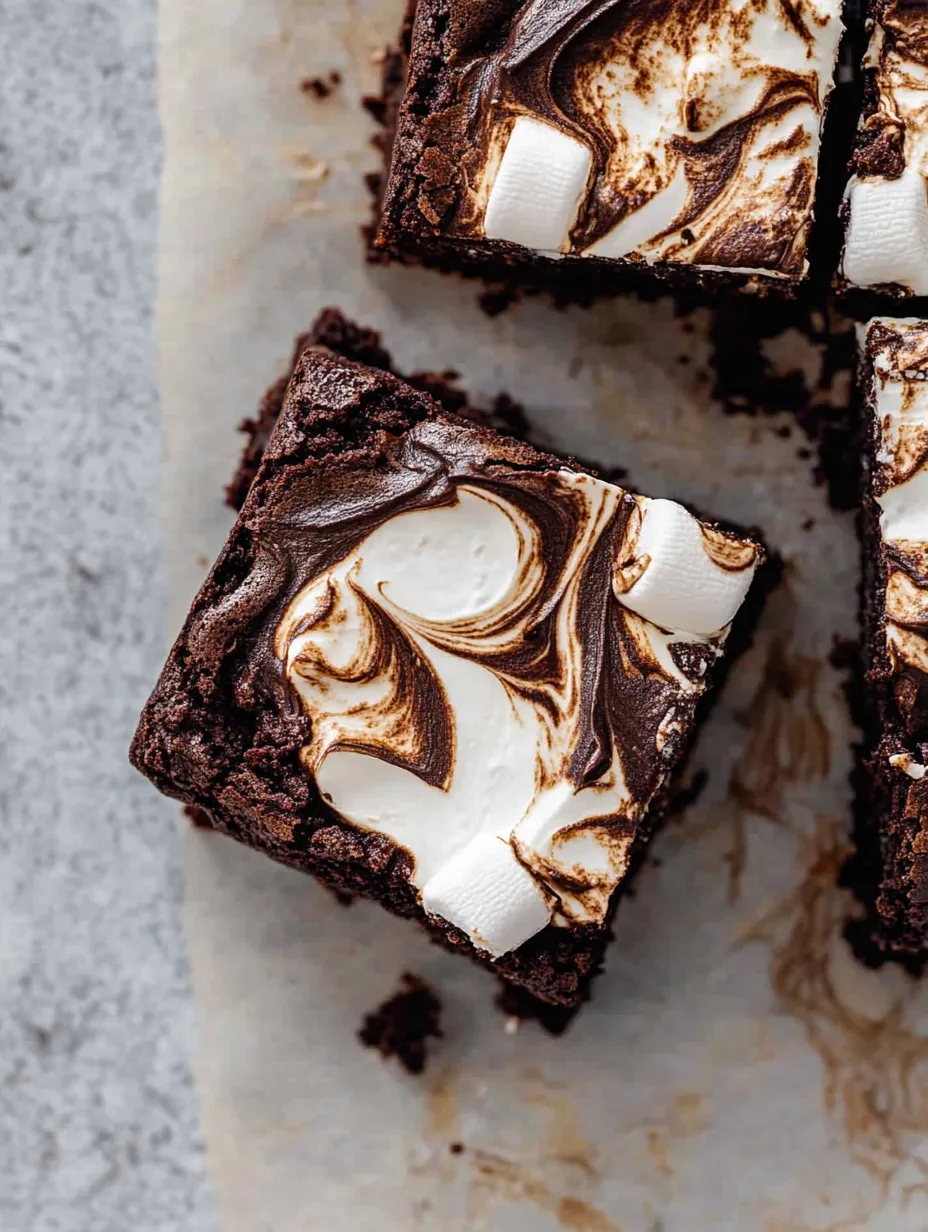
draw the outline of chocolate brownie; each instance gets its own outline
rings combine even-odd
[[[676,503],[638,496],[457,414],[388,373],[311,346],[300,356],[239,519],[194,605],[138,726],[131,759],[163,791],[207,811],[218,828],[344,892],[367,894],[551,1004],[576,1005],[600,962],[616,903],[662,812],[669,777],[693,738],[710,678],[763,553],[755,540],[699,521]]]
[[[409,62],[404,76],[396,55],[389,58],[388,92],[379,110],[389,130],[384,144],[390,163],[375,244],[382,254],[499,279],[600,293],[651,280],[794,290],[807,273],[820,143],[842,32],[842,0],[816,0],[798,7],[768,0],[747,6],[726,0],[661,0],[621,6],[610,0],[499,0],[489,3],[418,0],[403,32]]]
[[[928,295],[928,110],[928,5],[910,0],[868,0],[869,44],[863,58],[863,107],[850,169],[851,173],[841,211],[845,234],[840,284],[843,291],[861,287],[896,298]]]
[[[865,477],[861,517],[863,561],[862,606],[865,674],[860,708],[864,732],[856,823],[857,853],[846,875],[869,909],[866,921],[852,930],[866,956],[895,958],[917,968],[928,958],[928,464],[928,321],[877,318],[861,329],[860,385],[866,420]]]

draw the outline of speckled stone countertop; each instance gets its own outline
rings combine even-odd
[[[137,713],[161,661],[163,610],[158,516],[160,437],[154,330],[157,182],[160,160],[155,77],[155,0],[0,0],[0,629],[0,1227],[5,1232],[197,1232],[217,1226],[205,1170],[190,1063],[193,1020],[181,920],[182,884],[176,813],[131,770],[124,756]]]

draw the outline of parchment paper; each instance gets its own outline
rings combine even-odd
[[[430,945],[417,928],[363,902],[345,909],[314,883],[212,834],[187,829],[188,927],[200,1023],[199,1072],[210,1164],[228,1232],[409,1229],[601,1232],[808,1232],[850,1228],[918,1232],[928,1228],[928,1016],[922,991],[898,971],[866,972],[852,961],[839,935],[850,902],[834,887],[849,821],[850,728],[838,675],[826,662],[835,636],[855,636],[856,549],[851,517],[831,512],[790,418],[728,417],[711,401],[705,314],[678,321],[667,303],[624,301],[562,313],[535,300],[491,320],[477,307],[477,286],[415,270],[364,268],[358,231],[369,209],[361,174],[377,164],[359,95],[377,86],[376,52],[398,29],[402,0],[162,0],[161,93],[167,150],[163,205],[161,331],[167,469],[165,511],[172,579],[171,637],[231,522],[220,498],[239,446],[234,427],[284,366],[294,336],[327,303],[379,328],[402,368],[457,368],[467,388],[487,399],[503,388],[524,403],[553,446],[627,468],[642,490],[685,498],[721,516],[757,524],[788,561],[785,584],[769,605],[755,649],[739,664],[693,758],[711,774],[699,802],[660,838],[634,898],[622,907],[606,973],[568,1035],[554,1040],[529,1023],[510,1035],[492,1004],[493,978]],[[423,1079],[415,1079],[356,1044],[361,1015],[391,993],[406,968],[432,981],[445,1001],[445,1034]],[[820,356],[796,333],[769,344],[779,366],[816,372]],[[301,80],[336,69],[343,85],[324,101],[300,92]]]

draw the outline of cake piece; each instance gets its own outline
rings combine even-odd
[[[928,5],[910,0],[869,0],[870,41],[863,64],[864,104],[842,213],[846,231],[841,275],[846,286],[873,289],[905,297],[928,295],[928,59]]]
[[[853,881],[870,908],[876,944],[883,955],[909,961],[928,956],[928,603],[928,321],[877,318],[861,329],[861,386],[868,413],[862,522],[864,580],[862,590],[865,661],[864,704],[865,745],[857,825],[858,851]]]
[[[496,276],[523,275],[528,281],[621,287],[643,270],[672,282],[739,283],[792,289],[806,275],[821,135],[842,32],[842,0],[756,0],[696,0],[618,4],[611,0],[507,0],[495,4],[418,0],[410,40],[404,99],[395,106],[402,78],[391,70],[382,116],[394,127],[385,144],[392,162],[381,205],[376,248],[394,257]]]
[[[699,521],[679,504],[631,494],[563,460],[455,414],[388,373],[311,346],[301,355],[238,521],[196,601],[138,726],[131,753],[135,765],[166,793],[207,810],[219,828],[342,891],[368,894],[547,1002],[575,1005],[600,962],[615,902],[660,816],[666,783],[698,727],[697,707],[763,554],[756,541]]]

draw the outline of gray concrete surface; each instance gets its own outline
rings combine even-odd
[[[207,1183],[189,1060],[193,1023],[181,925],[182,880],[174,812],[126,765],[125,752],[137,713],[160,662],[163,606],[157,513],[160,430],[155,370],[154,313],[157,180],[160,157],[155,78],[155,0],[0,0],[0,1232],[198,1232],[215,1227],[215,1210]]]

